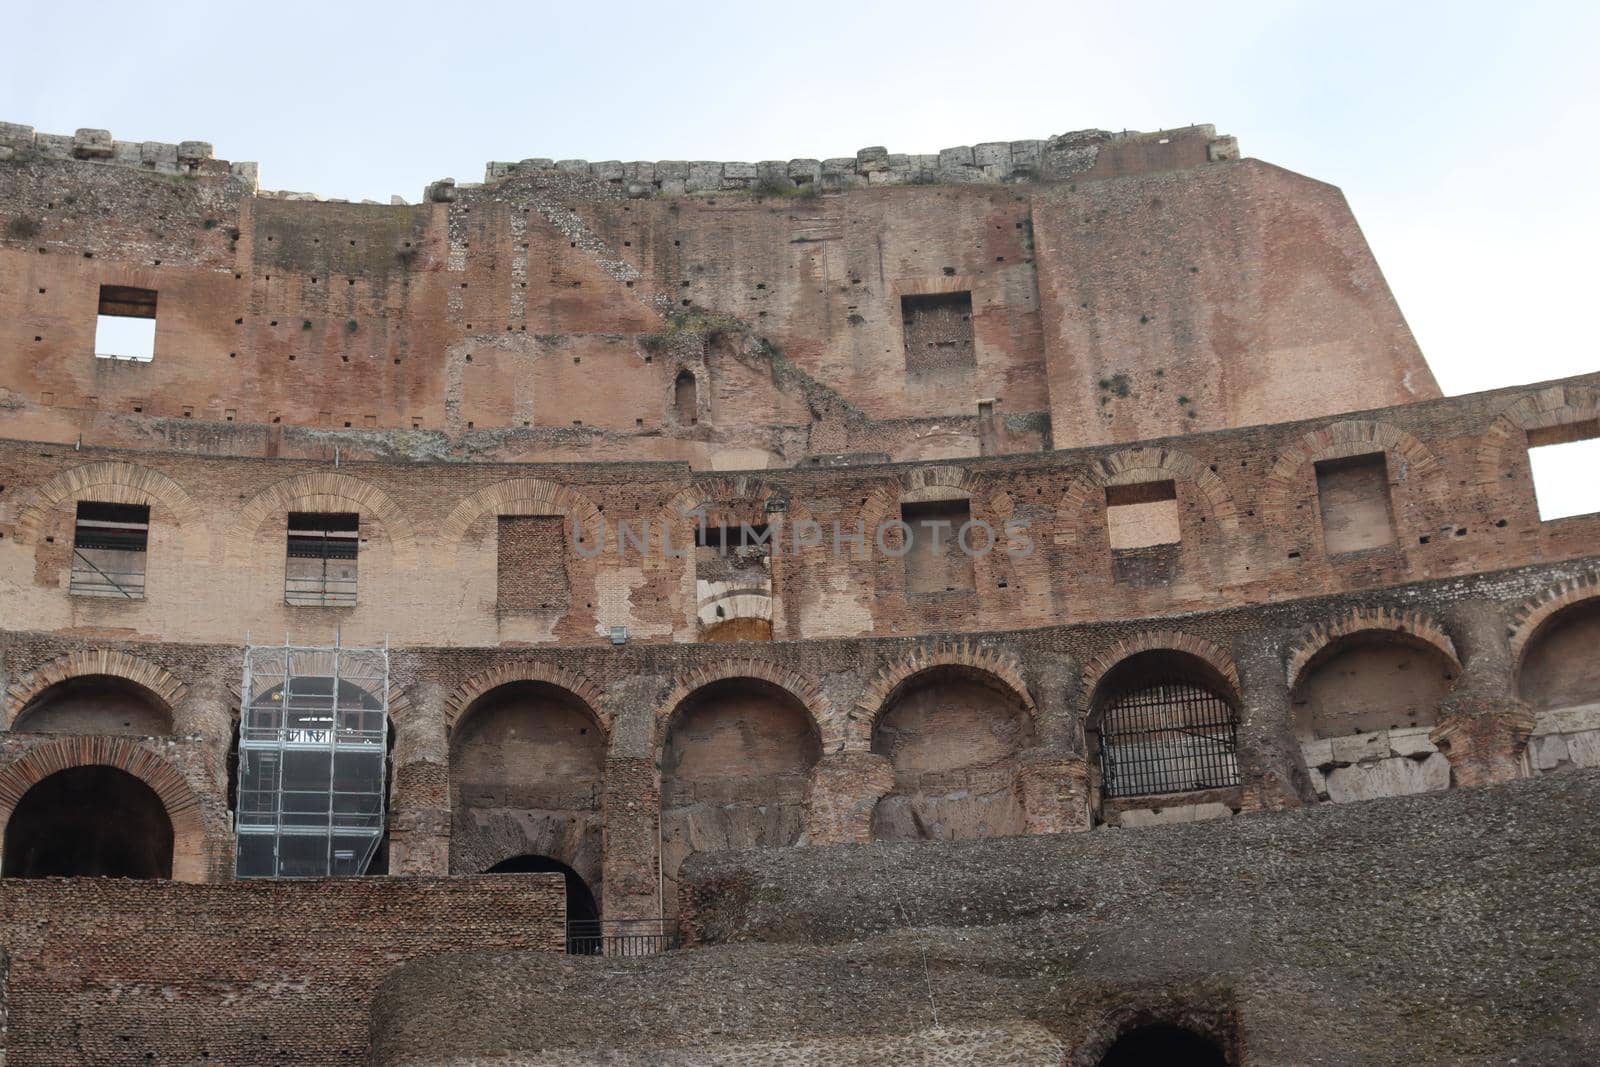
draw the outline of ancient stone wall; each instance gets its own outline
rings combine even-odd
[[[204,886],[120,879],[0,880],[0,960],[9,954],[7,1067],[162,1063],[347,1064],[364,1061],[369,999],[383,975],[399,961],[461,949],[521,948],[560,952],[564,945],[564,896],[558,876],[506,875],[463,879],[391,879],[249,882]]]

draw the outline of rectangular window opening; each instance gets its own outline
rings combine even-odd
[[[100,289],[94,349],[97,358],[149,362],[153,360],[156,324],[157,294],[155,290],[126,286],[101,285]]]
[[[768,555],[770,543],[769,526],[764,523],[696,527],[696,548],[715,549],[719,554],[740,555]]]
[[[1380,452],[1316,462],[1314,466],[1318,491],[1320,515],[1326,550],[1332,556],[1384,547],[1396,542],[1385,453]]]
[[[1528,430],[1528,454],[1539,518],[1543,521],[1600,512],[1600,480],[1594,473],[1600,469],[1600,420],[1587,420],[1579,422]]]
[[[149,506],[81,501],[77,506],[69,589],[72,595],[135,600],[144,598],[149,522]]]
[[[976,366],[971,291],[910,295],[901,297],[901,305],[907,372],[932,373],[972,368]]]
[[[1174,481],[1169,480],[1108,486],[1105,490],[1107,522],[1110,546],[1115,551],[1136,549],[1179,543],[1181,539],[1180,519]]]
[[[292,606],[347,607],[356,604],[358,579],[357,564],[360,538],[358,513],[304,513],[292,512],[288,516],[285,586],[285,602]]]
[[[975,589],[972,551],[985,551],[991,547],[982,531],[968,534],[968,548],[962,548],[960,531],[970,520],[970,505],[966,498],[925,502],[906,502],[901,504],[901,520],[909,529],[906,552],[903,557],[907,593],[912,594],[932,594]]]

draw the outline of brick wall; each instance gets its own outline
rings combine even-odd
[[[109,879],[6,880],[0,883],[0,959],[10,956],[10,972],[0,1002],[0,1024],[9,1006],[8,1043],[0,1057],[7,1067],[168,1063],[269,1064],[350,1064],[364,1061],[371,994],[387,970],[405,961],[453,950],[523,948],[558,952],[564,949],[564,892],[559,876],[516,875],[457,879],[368,879],[234,883],[202,886]]]

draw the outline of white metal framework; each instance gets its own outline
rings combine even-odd
[[[388,748],[388,650],[386,649],[246,645],[239,742],[236,872],[237,877],[313,877],[365,874],[382,841],[385,821],[386,767]]]

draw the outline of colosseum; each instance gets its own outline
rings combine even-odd
[[[1210,125],[777,162],[520,160],[383,205],[259,189],[257,164],[215,160],[211,147],[0,127],[0,1064],[494,1065],[1579,1065],[1600,1061],[1600,512],[1559,513],[1534,487],[1539,452],[1600,436],[1600,374],[1444,397],[1339,189],[1242,154]]]

